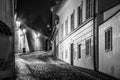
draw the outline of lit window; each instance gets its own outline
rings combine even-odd
[[[110,28],[106,30],[105,33],[105,51],[107,51],[107,52],[112,50],[112,28]]]
[[[86,41],[86,56],[90,56],[91,54],[91,39],[90,39]]]
[[[92,17],[93,13],[93,0],[86,0],[86,19],[88,19]]]

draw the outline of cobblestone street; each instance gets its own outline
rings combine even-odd
[[[46,52],[42,51],[43,52],[35,52],[28,55],[27,54],[21,55],[17,54],[16,57],[15,61],[16,65],[16,67],[17,79],[15,80],[99,80],[97,79],[102,80],[107,80],[111,79],[112,80],[117,80],[113,78],[102,73],[95,72],[91,70],[84,69],[79,67],[72,66],[60,60],[55,59],[50,52]]]
[[[16,58],[16,68],[17,76],[17,80],[81,80],[79,79],[86,80],[92,80],[96,79],[94,77],[90,77],[89,75],[82,72],[78,70],[78,69],[71,66],[66,63],[63,62],[59,60],[57,60],[53,58],[49,55],[48,55],[45,53],[41,54],[37,54],[35,55],[29,54],[31,55],[20,55],[22,56],[17,55]]]

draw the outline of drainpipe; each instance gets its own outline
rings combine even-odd
[[[96,17],[97,19],[96,15],[97,17],[96,12],[97,7],[96,9],[97,6],[96,5],[96,0],[93,0],[93,59],[94,63],[93,61],[94,69],[96,71],[98,71],[98,30],[96,22]]]

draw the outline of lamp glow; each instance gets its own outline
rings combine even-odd
[[[26,29],[23,29],[23,33],[27,32],[26,31]]]
[[[40,33],[38,33],[38,38],[40,35]]]
[[[16,24],[18,28],[20,27],[21,23],[20,21],[16,21]]]

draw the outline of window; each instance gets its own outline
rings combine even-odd
[[[105,33],[105,51],[107,51],[107,52],[112,50],[112,28],[110,28],[106,30]]]
[[[65,55],[66,53],[65,58],[67,58],[67,49],[65,53]]]
[[[78,27],[81,23],[82,25],[82,9],[83,3],[81,1],[81,4],[78,8]]]
[[[71,15],[71,31],[75,30],[74,29],[74,10],[73,13]]]
[[[63,27],[63,23],[61,26],[61,40],[63,37],[64,32]]]
[[[64,57],[63,52],[61,54],[63,60]]]
[[[93,13],[93,0],[86,0],[86,19],[88,19],[92,17]]]
[[[86,41],[86,56],[90,56],[91,54],[91,39],[90,39]]]
[[[81,58],[81,44],[79,44],[78,47],[78,58]]]
[[[68,17],[67,20],[65,22],[65,33],[67,36],[68,32]]]

